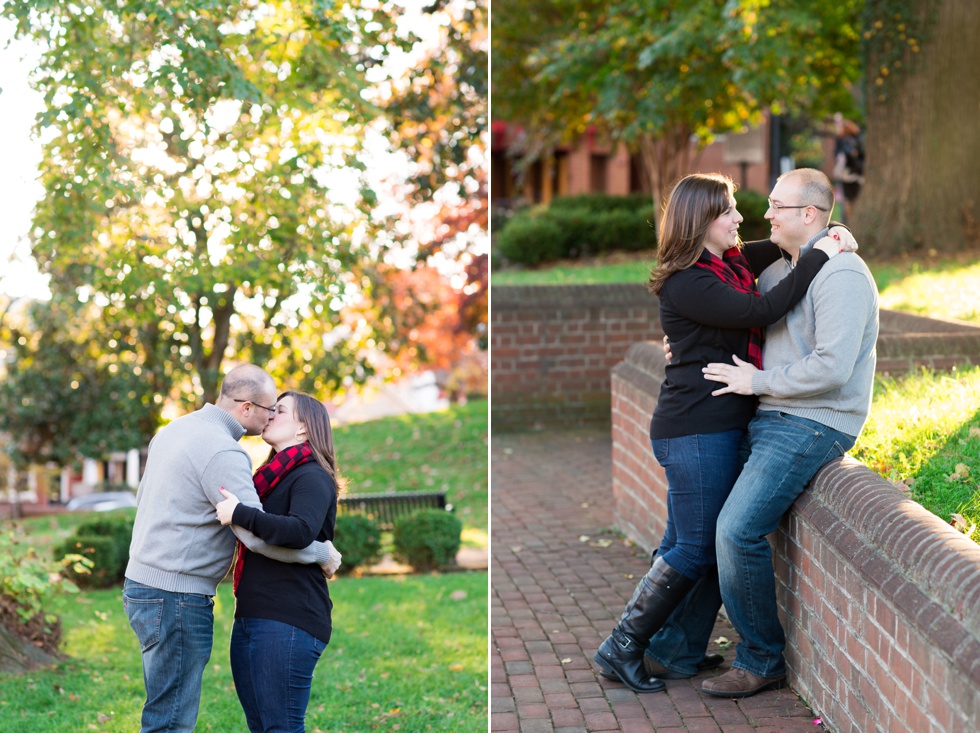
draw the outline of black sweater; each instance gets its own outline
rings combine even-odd
[[[332,604],[325,579],[319,565],[282,563],[255,552],[247,552],[237,595],[235,616],[260,618],[278,621],[300,628],[326,643],[330,641]],[[264,511],[242,505],[237,506],[233,515],[233,523],[247,529],[268,543],[291,548],[303,548],[315,541],[333,540],[337,506],[336,485],[326,470],[313,460],[288,471],[263,502]]]
[[[667,366],[657,405],[651,420],[650,439],[667,438],[745,428],[755,412],[758,397],[730,394],[713,397],[711,392],[725,385],[705,379],[701,368],[712,362],[732,363],[732,355],[748,361],[748,328],[767,326],[781,319],[806,293],[811,282],[828,257],[823,251],[813,250],[800,258],[791,274],[764,295],[738,292],[713,273],[700,267],[691,267],[673,274],[665,282],[659,295],[661,324],[671,346],[673,358]],[[780,256],[780,249],[768,241],[745,244],[743,253],[756,277]],[[706,250],[701,259],[713,257]]]

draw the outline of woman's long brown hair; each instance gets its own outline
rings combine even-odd
[[[651,272],[647,285],[648,289],[659,295],[664,283],[670,275],[690,267],[697,261],[704,249],[704,237],[711,223],[729,209],[731,197],[735,194],[735,183],[727,176],[715,173],[703,174],[687,175],[679,181],[670,193],[662,218],[658,240],[658,264]]]
[[[306,428],[307,441],[317,462],[325,469],[334,481],[339,493],[346,483],[339,473],[337,465],[329,413],[321,402],[309,394],[290,390],[278,395],[277,402],[288,396],[293,398],[296,419]],[[277,452],[273,448],[264,463],[268,463]]]

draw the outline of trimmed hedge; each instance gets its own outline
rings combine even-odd
[[[749,190],[738,190],[735,195],[737,208],[743,219],[738,231],[743,242],[769,239],[771,232],[771,226],[765,218],[765,214],[768,208],[768,197],[764,194]]]
[[[113,586],[123,581],[126,567],[128,563],[133,523],[132,517],[126,513],[117,515],[108,515],[79,524],[73,535],[54,548],[54,558],[59,559],[69,554],[78,554],[91,560],[94,564],[90,573],[77,573],[70,568],[65,572],[78,586],[101,588]]]
[[[434,570],[453,563],[460,548],[462,527],[461,521],[451,513],[444,510],[430,509],[420,511],[401,518],[395,524],[393,530],[393,557],[400,562],[406,563],[419,571]]]
[[[381,556],[381,531],[376,521],[362,514],[353,513],[337,515],[336,521],[334,542],[342,553],[342,563],[337,574],[348,574],[359,568],[372,565],[378,562]]]
[[[644,251],[656,248],[656,237],[653,225],[653,206],[648,196],[632,196],[583,195],[555,199],[550,206],[525,209],[515,214],[497,235],[497,247],[500,255],[510,261],[526,265],[535,265],[556,260],[601,254],[614,251]]]

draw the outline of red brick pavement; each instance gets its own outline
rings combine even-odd
[[[701,695],[703,674],[691,680],[667,681],[667,693],[635,694],[623,685],[599,677],[591,655],[615,624],[639,577],[648,568],[648,556],[611,531],[611,446],[608,428],[493,435],[491,457],[492,527],[491,558],[491,731],[528,733],[575,733],[606,731],[673,733],[815,733],[823,731],[815,716],[790,689],[768,691],[740,701]],[[732,626],[721,615],[712,638],[723,636],[738,641]],[[723,672],[734,657],[734,648],[723,651],[727,659]]]

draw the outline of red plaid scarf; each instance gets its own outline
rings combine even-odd
[[[314,460],[313,452],[308,443],[304,442],[287,448],[275,454],[270,461],[259,468],[253,476],[254,485],[260,499],[263,503],[268,496],[285,475],[294,468],[304,463]],[[237,554],[233,576],[234,591],[236,592],[240,581],[247,549],[240,540],[237,544]]]
[[[755,282],[755,278],[745,258],[739,249],[732,247],[725,251],[721,260],[714,256],[697,261],[694,266],[711,271],[727,284],[739,292],[750,293],[759,296]],[[761,327],[751,327],[749,331],[748,359],[756,368],[762,369],[762,346],[765,330]]]

